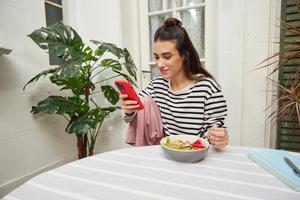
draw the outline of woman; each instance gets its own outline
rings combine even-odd
[[[208,136],[210,143],[216,148],[220,149],[225,147],[228,142],[228,135],[227,131],[224,127],[224,122],[227,110],[226,103],[222,94],[219,86],[210,73],[205,70],[201,65],[199,57],[185,29],[181,26],[182,24],[177,18],[168,18],[161,27],[158,28],[154,36],[154,55],[156,66],[159,68],[161,76],[153,79],[149,85],[141,92],[140,96],[147,96],[152,98],[158,106],[160,111],[165,135],[182,134],[198,135],[202,137]],[[135,101],[125,100],[126,95],[121,95],[122,105],[122,109],[125,114],[123,119],[128,122],[132,121],[135,116],[136,110],[139,107]]]

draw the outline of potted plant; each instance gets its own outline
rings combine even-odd
[[[51,54],[63,59],[63,64],[59,65],[58,67],[43,71],[36,75],[26,83],[23,89],[24,91],[28,84],[33,83],[43,77],[48,76],[51,82],[56,85],[62,90],[66,90],[71,91],[71,95],[67,96],[53,95],[49,96],[32,107],[31,112],[34,114],[41,113],[62,115],[68,122],[65,131],[70,134],[75,134],[77,138],[77,147],[79,159],[93,154],[94,149],[101,126],[105,118],[107,118],[111,112],[115,111],[119,107],[115,106],[119,99],[119,93],[111,85],[111,80],[122,77],[129,81],[135,85],[136,77],[136,68],[130,54],[126,48],[122,49],[113,44],[91,40],[95,47],[94,49],[84,44],[81,38],[74,29],[61,23],[58,23],[53,25],[33,31],[29,36],[41,49],[46,50]],[[95,95],[100,95],[112,105],[108,107],[100,106],[94,99]]]
[[[259,63],[260,68],[271,66],[273,68],[267,78],[274,84],[278,91],[276,97],[273,102],[268,108],[274,107],[274,103],[277,109],[270,114],[269,118],[276,121],[282,119],[295,118],[298,122],[298,128],[300,125],[300,68],[299,64],[300,54],[300,28],[293,24],[282,20],[280,25],[281,31],[281,35],[280,42],[281,46],[279,51]],[[274,73],[281,73],[285,70],[289,70],[289,77],[285,80],[275,80],[272,78]],[[297,13],[300,17],[300,6],[298,1],[294,7],[296,15]],[[288,33],[289,37],[282,37]],[[293,66],[292,70],[289,69],[289,66]]]

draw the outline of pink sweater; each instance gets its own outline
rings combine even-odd
[[[154,145],[159,144],[160,140],[164,137],[162,121],[159,108],[156,103],[155,103],[151,97],[142,97],[141,99],[144,105],[144,109],[137,112],[135,118],[130,122],[127,133],[126,137],[125,142],[134,146],[141,146]]]

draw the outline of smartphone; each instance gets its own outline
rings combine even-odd
[[[133,100],[136,101],[139,106],[136,110],[141,110],[145,107],[144,106],[141,101],[137,94],[132,86],[129,81],[125,80],[115,80],[115,84],[119,90],[121,94],[126,94],[129,96],[125,99],[129,100]]]

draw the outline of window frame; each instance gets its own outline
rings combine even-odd
[[[182,7],[164,9],[166,10],[148,12],[148,0],[139,0],[140,32],[140,45],[141,53],[140,51],[141,61],[140,69],[141,73],[141,86],[143,87],[147,86],[150,81],[151,77],[151,66],[155,63],[150,61],[150,45],[148,41],[150,36],[149,31],[150,33],[149,26],[149,16],[152,16],[161,14],[172,13],[172,16],[176,16],[176,12],[191,9],[204,7],[205,11],[205,30],[204,35],[205,45],[204,50],[205,48],[205,57],[199,60],[205,63],[207,69],[213,74],[215,70],[216,65],[214,56],[216,51],[216,23],[217,25],[216,18],[216,12],[217,8],[216,4],[216,0],[208,0],[203,3],[192,5],[185,5],[185,1]],[[165,0],[162,1],[166,2]]]
[[[45,17],[46,25],[49,26],[55,24],[53,23],[62,22],[63,20],[63,5],[62,7],[63,0],[59,3],[51,1],[52,0],[44,0],[45,12]],[[64,60],[60,58],[58,58],[54,55],[52,55],[49,51],[49,62],[50,66],[56,66],[60,65],[64,63]],[[55,20],[49,18],[53,17],[55,17],[48,14],[50,13],[46,12],[50,10],[46,7],[49,6],[49,8],[56,9],[60,9],[61,14],[61,18],[59,15],[54,18]],[[58,18],[58,22],[57,20]]]

